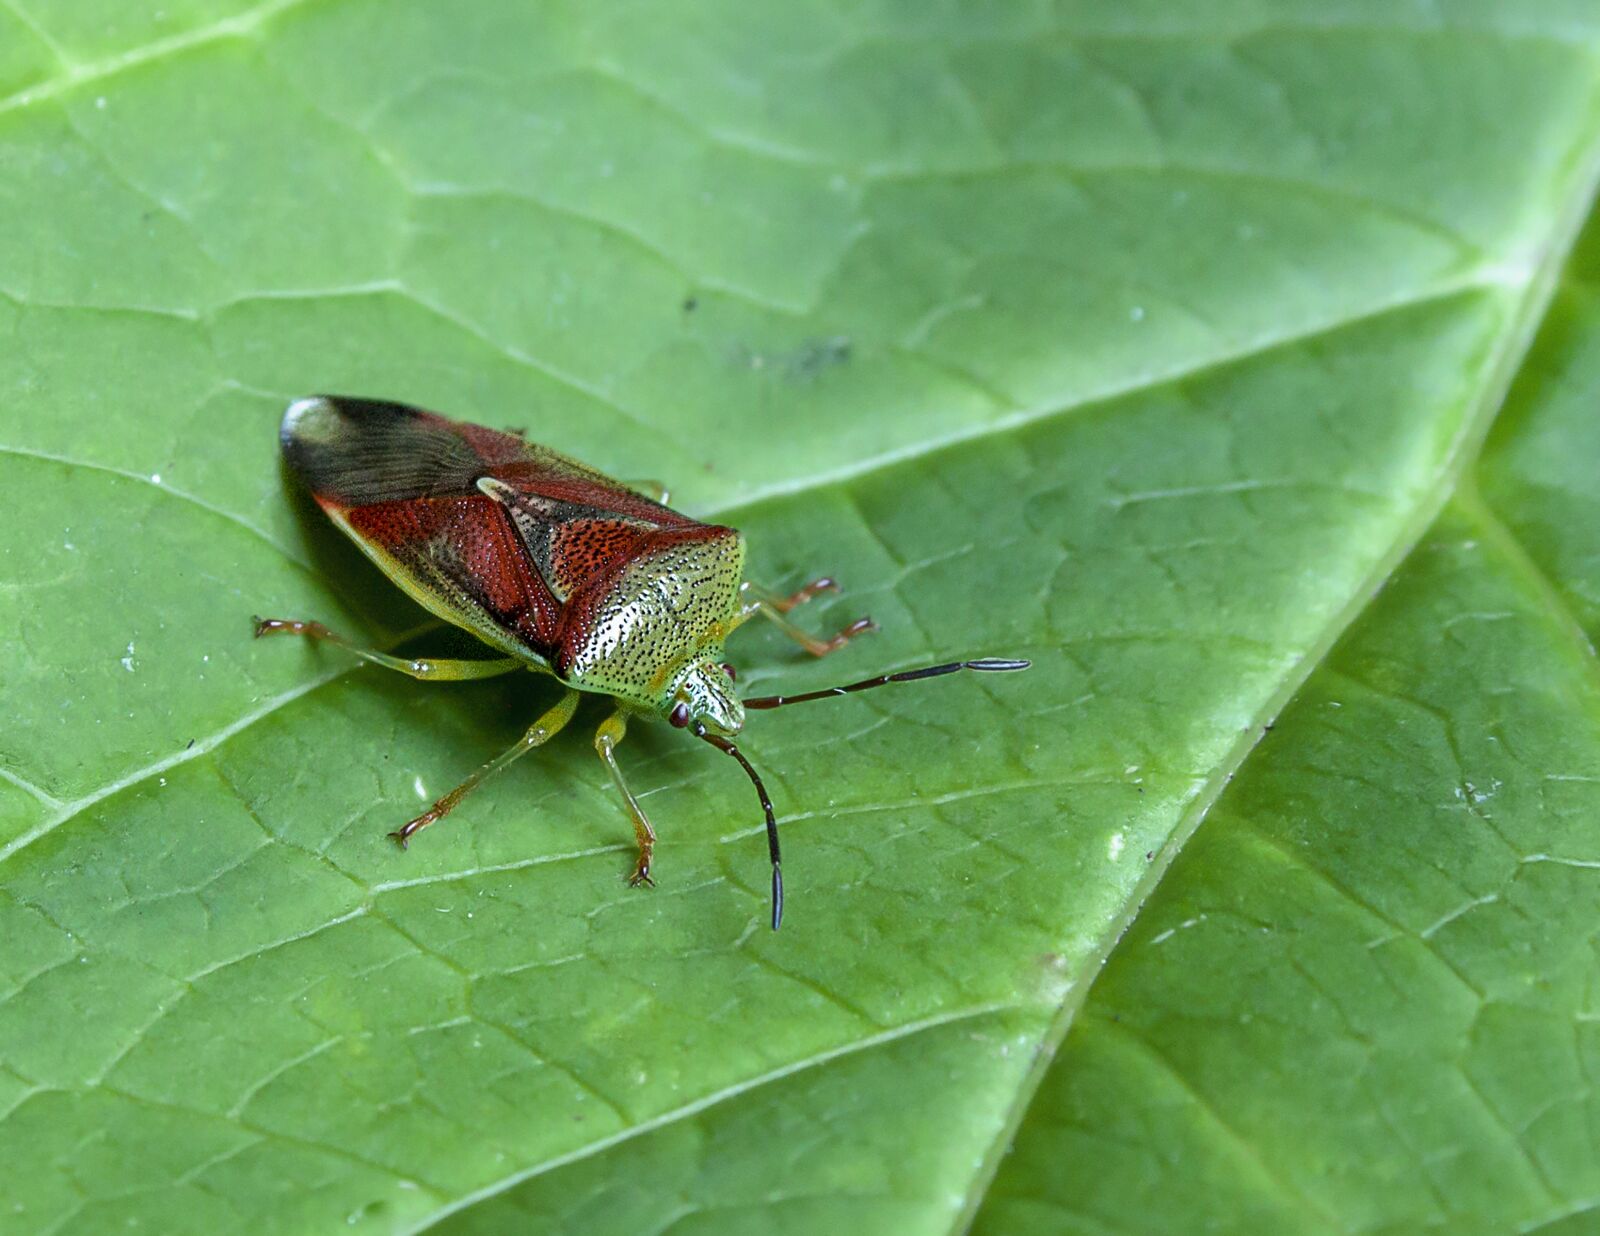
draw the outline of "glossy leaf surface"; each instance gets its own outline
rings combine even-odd
[[[1581,1231],[1600,1186],[1593,1135],[1600,688],[1590,641],[1600,626],[1598,238],[1579,240],[1600,161],[1600,20],[1582,3],[1085,5],[479,5],[464,19],[427,4],[284,0],[256,9],[192,0],[160,8],[0,10],[0,605],[0,1205],[8,1230],[778,1232],[1418,1231]],[[1028,675],[962,677],[753,717],[745,746],[772,784],[786,836],[789,918],[769,933],[761,824],[736,769],[664,727],[636,726],[621,754],[662,836],[654,894],[627,890],[628,830],[582,733],[530,757],[401,855],[383,834],[516,736],[551,693],[535,679],[430,686],[354,668],[334,650],[248,640],[252,613],[314,618],[385,645],[452,646],[284,486],[273,433],[287,399],[318,389],[404,399],[528,434],[619,476],[663,479],[682,508],[745,528],[759,579],[787,587],[826,570],[847,585],[804,617],[824,629],[870,610],[884,631],[821,665],[751,628],[730,648],[752,693],[804,688],[958,655],[1028,656]]]

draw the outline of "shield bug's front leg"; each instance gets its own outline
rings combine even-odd
[[[646,816],[626,783],[614,754],[614,749],[625,737],[628,713],[625,709],[618,709],[603,722],[597,731],[594,742],[597,753],[606,764],[615,785],[621,795],[633,825],[639,850],[635,866],[629,878],[630,886],[646,885],[655,886],[650,874],[656,836]]]
[[[768,619],[793,640],[815,656],[824,656],[841,648],[857,635],[877,629],[870,617],[859,618],[831,637],[825,639],[811,634],[785,617],[788,611],[825,591],[838,591],[837,582],[828,577],[821,577],[787,597],[771,592],[749,581],[744,582],[740,587],[741,605],[737,618],[738,625],[758,614]]]
[[[343,648],[363,660],[403,673],[420,680],[437,681],[459,681],[499,676],[529,665],[516,658],[500,658],[483,660],[461,659],[401,658],[358,647],[316,621],[256,618],[255,623],[256,638],[276,634],[293,634],[317,641],[332,643]]]
[[[559,701],[538,719],[515,744],[486,764],[447,794],[436,801],[428,811],[413,819],[389,835],[405,849],[413,835],[450,812],[473,789],[523,755],[544,743],[569,722],[577,706],[580,693],[568,689]]]

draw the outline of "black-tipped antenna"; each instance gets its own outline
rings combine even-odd
[[[844,695],[893,683],[912,681],[940,676],[964,670],[995,672],[1016,671],[1028,668],[1031,663],[1026,660],[1004,659],[982,659],[970,661],[962,661],[883,675],[845,685],[792,695],[777,695],[751,698],[743,701],[745,709],[772,709],[796,703]]]
[[[727,739],[710,733],[698,725],[695,731],[700,738],[734,758],[742,767],[755,787],[764,813],[772,870],[772,909],[771,926],[774,931],[778,930],[782,920],[784,901],[780,849],[775,814],[768,794],[757,772],[735,744]]]

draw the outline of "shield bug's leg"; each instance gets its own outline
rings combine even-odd
[[[772,622],[782,631],[814,656],[821,657],[838,650],[857,635],[877,629],[870,617],[859,618],[830,638],[821,638],[808,632],[787,618],[786,612],[823,591],[837,590],[838,585],[830,578],[824,576],[787,597],[774,594],[748,581],[741,585],[742,604],[736,619],[736,626],[759,614]]]
[[[494,677],[527,667],[527,663],[515,658],[500,658],[485,660],[458,659],[401,658],[361,648],[333,632],[319,622],[310,621],[257,618],[255,622],[255,634],[257,638],[273,634],[295,634],[314,640],[332,643],[343,648],[363,660],[395,670],[421,680],[440,681],[456,681]]]
[[[1019,659],[984,658],[970,661],[954,662],[885,674],[848,684],[786,696],[781,695],[747,698],[742,701],[747,710],[773,709],[797,703],[846,695],[895,683],[917,681],[963,671],[1011,672],[1029,669],[1031,662]]]
[[[594,740],[596,751],[606,764],[615,785],[622,797],[635,831],[639,852],[634,869],[629,878],[630,886],[646,885],[655,886],[650,873],[656,836],[647,818],[626,783],[614,754],[614,749],[625,737],[628,712],[624,709],[618,709],[609,716],[598,729]]]
[[[413,819],[389,835],[405,848],[413,835],[450,812],[469,793],[484,781],[523,755],[544,743],[569,722],[577,706],[580,693],[568,689],[557,703],[541,716],[514,745],[484,765],[451,791],[436,801],[428,811]]]
[[[744,585],[745,596],[765,601],[779,611],[785,613],[823,593],[840,591],[840,586],[836,580],[826,575],[813,580],[786,597],[749,582]]]

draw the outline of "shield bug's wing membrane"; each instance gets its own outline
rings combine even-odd
[[[512,654],[544,661],[559,619],[559,604],[532,563],[504,507],[477,488],[479,478],[501,469],[537,467],[542,461],[538,450],[511,434],[456,422],[401,404],[336,397],[315,397],[296,401],[286,412],[280,435],[284,458],[326,513],[407,593],[430,611]]]
[[[287,409],[279,435],[285,459],[321,505],[349,509],[391,502],[466,496],[473,492],[473,482],[495,456],[505,453],[496,442],[471,442],[458,425],[410,406],[373,400],[317,396],[296,401]]]

